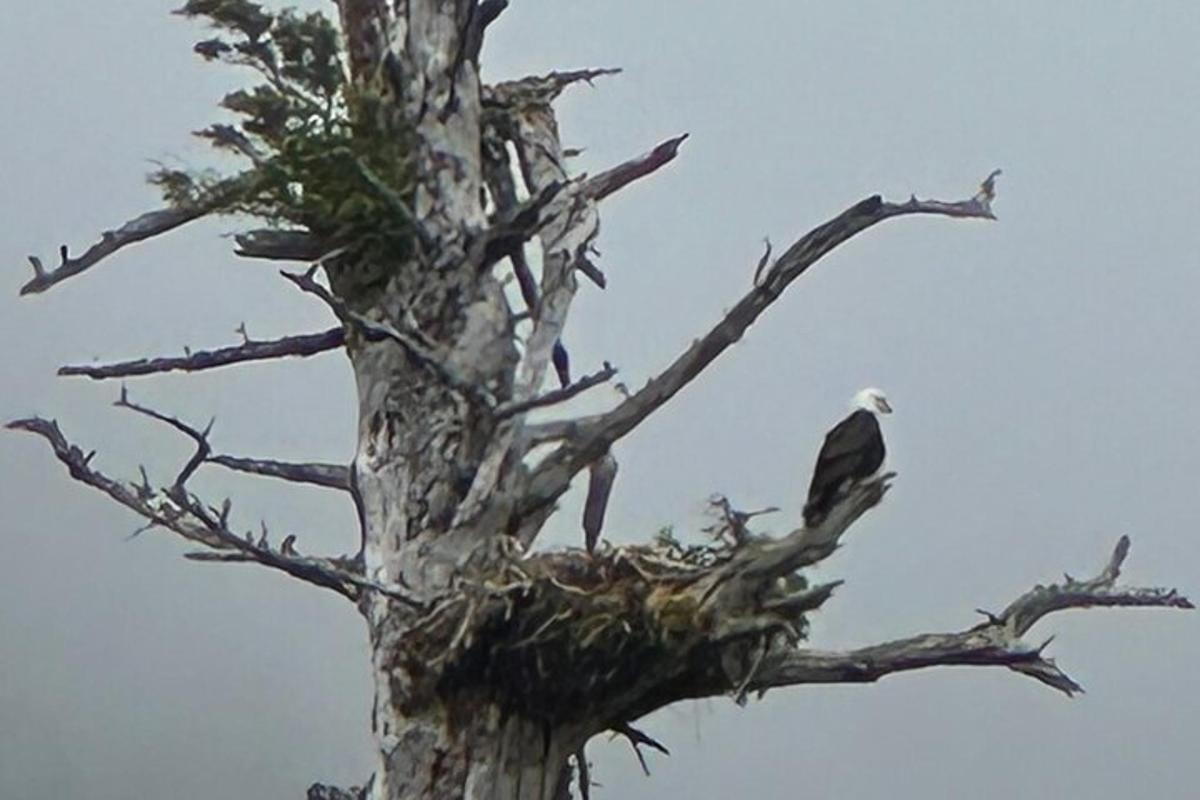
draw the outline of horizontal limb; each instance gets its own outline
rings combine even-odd
[[[337,327],[316,333],[283,337],[278,339],[261,341],[249,340],[240,345],[202,351],[194,351],[182,356],[146,358],[108,364],[82,365],[67,365],[58,370],[59,376],[83,376],[98,380],[129,377],[177,371],[193,372],[246,362],[282,358],[291,356],[306,357],[342,347],[345,339],[343,328]]]
[[[792,650],[777,652],[767,657],[750,686],[751,690],[810,683],[853,683],[872,682],[893,673],[938,666],[969,665],[1005,666],[1072,696],[1083,689],[1043,653],[1050,640],[1036,647],[1022,641],[1020,636],[1046,615],[1069,608],[1118,607],[1162,607],[1192,609],[1194,604],[1175,590],[1155,587],[1130,587],[1117,584],[1121,565],[1129,551],[1129,538],[1122,536],[1104,570],[1093,579],[1081,581],[1066,579],[1063,583],[1035,587],[1014,601],[1003,613],[969,630],[953,633],[925,634],[854,650],[842,651]]]
[[[236,457],[227,455],[216,455],[206,459],[207,463],[217,464],[232,470],[290,481],[349,491],[351,490],[351,477],[350,468],[343,465],[316,463],[301,463]]]
[[[985,181],[976,195],[966,201],[950,202],[912,199],[901,203],[886,202],[878,194],[860,202],[803,236],[762,272],[754,286],[711,330],[698,339],[665,370],[614,409],[577,432],[539,465],[532,478],[525,505],[531,511],[551,503],[567,489],[573,476],[667,402],[728,348],[733,345],[786,288],[829,252],[868,228],[891,218],[919,214],[985,219],[995,219],[990,206],[994,196],[995,171]]]
[[[234,254],[247,258],[308,262],[318,260],[327,249],[317,237],[307,232],[294,230],[258,229],[235,235],[234,239],[237,244]]]

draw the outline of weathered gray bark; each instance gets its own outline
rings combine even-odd
[[[403,197],[380,187],[412,230],[412,249],[367,255],[311,231],[259,230],[238,239],[245,256],[316,262],[313,270],[290,280],[330,304],[342,324],[328,332],[168,358],[64,369],[64,373],[106,378],[208,368],[266,357],[307,354],[345,346],[358,389],[358,443],[352,465],[296,464],[212,454],[206,432],[122,398],[120,404],[170,425],[196,441],[196,453],[169,488],[117,481],[98,472],[53,422],[32,418],[9,425],[44,437],[72,475],[148,519],[206,548],[196,560],[260,562],[355,601],[367,621],[375,683],[373,715],[379,763],[366,792],[379,800],[442,798],[546,800],[568,796],[571,759],[593,735],[614,728],[639,741],[627,723],[679,699],[756,691],[799,683],[871,681],[893,672],[941,664],[1005,665],[1069,693],[1080,687],[1020,637],[1043,615],[1062,608],[1110,605],[1191,606],[1175,591],[1116,587],[1126,539],[1099,578],[1036,589],[969,632],[925,635],[841,654],[801,649],[806,615],[828,600],[837,584],[808,586],[795,572],[829,556],[853,522],[884,498],[891,476],[852,487],[820,526],[766,541],[747,529],[748,516],[723,503],[719,546],[683,549],[674,543],[533,555],[527,549],[576,475],[591,468],[593,488],[584,525],[592,548],[617,469],[609,448],[666,403],[733,343],[784,290],[827,252],[878,222],[909,214],[991,219],[994,173],[975,196],[962,202],[864,200],[816,228],[771,262],[765,255],[744,298],[659,375],[606,414],[528,426],[525,415],[613,377],[610,367],[571,383],[561,341],[580,273],[603,287],[606,278],[588,257],[599,228],[598,201],[674,159],[683,136],[587,180],[569,175],[551,101],[568,85],[601,76],[606,69],[559,73],[481,87],[477,62],[485,26],[506,4],[492,0],[338,0],[352,92],[381,99],[384,112],[371,124],[410,141],[414,185]],[[362,549],[350,558],[301,556],[291,536],[278,545],[228,529],[229,508],[205,505],[185,487],[191,474],[206,463],[350,492],[359,511]],[[208,208],[146,214],[50,272],[34,259],[35,277],[22,291],[42,291],[90,267],[122,246],[183,224]],[[495,267],[509,261],[524,305],[511,302]],[[543,252],[540,277],[525,260],[524,245],[536,238]],[[563,387],[548,393],[544,386],[552,365]],[[343,796],[328,787],[314,787],[312,797]],[[323,267],[329,288],[315,280]]]

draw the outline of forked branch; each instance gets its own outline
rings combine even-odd
[[[582,427],[536,469],[524,507],[532,511],[551,503],[567,489],[573,476],[667,402],[735,342],[782,293],[793,282],[830,251],[872,226],[894,217],[921,214],[993,220],[994,182],[999,170],[987,177],[974,197],[964,201],[950,202],[912,198],[902,203],[887,202],[877,195],[863,200],[800,238],[760,275],[754,286],[710,331],[698,339],[665,370],[614,409]]]
[[[1130,587],[1117,584],[1121,566],[1129,551],[1129,538],[1122,536],[1104,570],[1093,579],[1080,581],[1068,578],[1061,583],[1035,587],[1012,602],[1002,613],[968,630],[955,633],[926,634],[849,651],[792,650],[776,652],[764,661],[750,685],[752,691],[797,684],[873,682],[892,673],[937,666],[970,665],[1006,666],[1072,696],[1083,688],[1043,653],[1053,637],[1036,646],[1020,639],[1039,620],[1054,612],[1070,608],[1117,607],[1161,607],[1191,609],[1195,606],[1176,590],[1156,587]]]
[[[411,604],[411,599],[399,587],[380,587],[348,568],[345,561],[303,556],[283,549],[273,549],[263,536],[257,541],[248,533],[240,536],[228,527],[229,501],[220,508],[207,507],[184,489],[182,483],[190,474],[186,466],[173,486],[164,491],[156,490],[145,481],[140,484],[115,480],[89,466],[95,452],[86,453],[68,441],[55,421],[33,417],[9,422],[6,428],[33,433],[45,439],[74,479],[101,491],[114,500],[147,520],[147,528],[158,527],[169,529],[187,540],[227,555],[223,560],[253,561],[279,570],[309,583],[329,589],[355,601],[363,589],[379,590]]]

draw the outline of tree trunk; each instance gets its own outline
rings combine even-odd
[[[362,525],[362,554],[366,576],[381,583],[404,586],[423,602],[446,593],[464,556],[499,535],[500,513],[461,514],[497,426],[476,396],[447,385],[446,369],[502,401],[510,396],[517,361],[506,299],[496,278],[470,262],[471,239],[488,223],[482,206],[481,101],[476,59],[482,28],[476,3],[421,0],[398,2],[392,14],[382,2],[343,0],[340,7],[358,89],[392,99],[399,117],[396,127],[411,134],[415,182],[410,202],[418,232],[414,257],[386,264],[343,262],[330,269],[331,284],[345,302],[368,318],[420,333],[447,362],[434,369],[391,341],[348,343],[359,394],[359,436],[353,479]],[[442,695],[436,673],[407,658],[418,613],[382,595],[367,595],[362,602],[371,633],[376,691],[372,722],[380,753],[372,796],[384,800],[407,798],[502,798],[538,800],[557,796],[568,754],[579,746],[578,737],[501,711],[497,706]]]
[[[465,705],[457,710],[442,706],[413,717],[392,716],[395,708],[377,718],[376,725],[394,726],[401,732],[395,736],[376,776],[372,796],[389,800],[426,800],[430,798],[463,798],[467,800],[553,800],[568,796],[571,773],[567,758],[584,743],[576,730],[552,730],[540,723],[506,714],[494,704]]]

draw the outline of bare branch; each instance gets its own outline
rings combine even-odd
[[[1128,554],[1130,543],[1128,536],[1121,536],[1108,563],[1098,576],[1090,580],[1080,581],[1066,577],[1063,583],[1046,586],[1039,585],[1009,605],[998,617],[997,622],[1005,624],[1017,636],[1023,635],[1041,618],[1053,612],[1073,608],[1107,607],[1166,606],[1181,608],[1193,608],[1191,602],[1173,589],[1120,587],[1115,584],[1123,563]]]
[[[60,265],[48,271],[37,256],[28,257],[36,275],[19,290],[21,295],[43,292],[62,281],[84,272],[108,256],[129,245],[163,234],[219,209],[229,196],[245,190],[258,176],[251,172],[229,178],[208,192],[209,199],[204,202],[184,206],[161,209],[143,214],[114,230],[103,231],[99,242],[94,244],[80,256],[71,258],[66,244],[60,247]]]
[[[177,503],[183,504],[187,501],[186,482],[207,459],[212,452],[207,438],[215,422],[215,417],[211,419],[205,429],[201,431],[173,417],[129,401],[127,389],[122,385],[120,397],[113,405],[125,408],[162,422],[191,438],[197,445],[196,451],[179,473],[169,493]]]
[[[351,491],[351,479],[350,468],[342,465],[317,463],[297,463],[235,457],[227,455],[216,455],[208,458],[206,462],[217,464],[236,471],[281,479],[292,482],[308,484],[347,491]]]
[[[520,204],[517,194],[511,162],[503,136],[493,128],[488,128],[483,139],[483,166],[486,182],[498,211],[505,214],[513,214]],[[525,306],[531,314],[535,314],[538,308],[539,294],[537,283],[526,257],[523,240],[511,249],[509,256]],[[561,186],[560,182],[550,184]]]
[[[539,393],[555,351],[562,348],[561,335],[577,285],[574,272],[587,257],[591,244],[598,232],[599,221],[594,202],[580,191],[569,191],[555,203],[548,223],[537,232],[543,249],[541,286],[533,316],[533,329],[526,340],[512,393],[514,403],[530,400]],[[555,116],[549,102],[569,80],[594,78],[600,72],[565,77],[561,74],[544,79],[534,79],[493,87],[491,93],[509,129],[504,132],[513,142],[519,158],[522,177],[531,195],[538,195],[552,185],[568,182]],[[512,461],[514,446],[521,448],[517,425],[510,425],[492,440],[475,474],[474,479],[454,518],[455,526],[476,517],[491,506],[490,500],[506,474],[513,480],[516,473],[504,466]],[[528,526],[516,538],[527,542],[533,528]]]
[[[377,321],[350,310],[344,302],[315,280],[314,275],[319,265],[315,265],[303,274],[281,271],[281,275],[305,292],[313,294],[325,302],[341,321],[358,329],[371,341],[391,340],[400,345],[412,360],[439,376],[448,387],[471,399],[486,409],[494,409],[497,401],[488,390],[460,373],[434,346],[418,340],[419,334],[403,332],[387,322]]]
[[[485,89],[484,96],[484,105],[512,106],[515,98],[521,97],[543,103],[548,103],[556,98],[562,91],[573,83],[586,82],[591,85],[596,78],[622,73],[621,68],[591,68],[578,70],[552,72],[542,76],[530,76],[516,80],[501,83]]]
[[[523,252],[523,245],[549,221],[551,204],[567,184],[557,181],[547,185],[525,202],[510,206],[502,211],[487,230],[478,236],[474,244],[471,260],[485,270],[502,259],[516,254],[519,250]]]
[[[116,230],[105,231],[100,240],[79,257],[71,258],[65,244],[60,249],[60,265],[52,270],[47,270],[38,257],[30,255],[29,260],[36,275],[19,289],[21,295],[43,292],[60,282],[81,273],[123,247],[167,232],[205,215],[209,210],[197,207],[171,208],[146,213],[126,223]]]
[[[926,634],[849,651],[790,650],[769,655],[749,688],[760,691],[773,687],[799,684],[872,682],[892,673],[937,666],[966,665],[1005,666],[1070,695],[1083,689],[1043,653],[1050,640],[1035,647],[1019,639],[1033,624],[1048,614],[1069,608],[1114,607],[1165,607],[1191,609],[1194,605],[1174,589],[1118,586],[1116,582],[1130,543],[1127,536],[1120,539],[1107,567],[1095,578],[1083,581],[1067,580],[1060,584],[1035,587],[1014,601],[1000,616],[959,633]]]
[[[313,784],[308,788],[305,800],[367,800],[370,786],[370,781],[366,787],[353,787],[346,789],[323,784]]]
[[[272,550],[263,537],[257,544],[247,536],[238,536],[222,524],[221,517],[228,517],[227,506],[215,514],[187,494],[170,490],[160,493],[136,484],[117,481],[92,468],[89,455],[68,441],[55,421],[34,417],[9,422],[6,428],[33,433],[45,439],[74,479],[101,491],[117,502],[148,520],[151,527],[167,528],[190,541],[230,555],[227,560],[252,561],[281,571],[312,584],[335,591],[355,601],[363,589],[377,591],[415,607],[421,607],[401,587],[383,586],[345,568],[346,561],[301,556]],[[163,415],[156,415],[158,419],[169,420]],[[181,494],[183,502],[175,500]]]
[[[238,246],[235,252],[239,256],[258,259],[308,262],[317,261],[328,248],[310,233],[297,230],[258,229],[235,235],[234,239]]]
[[[689,134],[685,133],[667,140],[658,145],[649,152],[607,170],[587,180],[584,185],[584,191],[596,200],[602,199],[640,178],[649,175],[675,158],[682,143],[687,139]]]
[[[752,536],[745,525],[750,515],[729,511],[727,500],[717,506],[725,510],[726,521],[737,546],[733,556],[719,568],[712,571],[700,585],[701,599],[717,621],[718,630],[726,625],[725,619],[732,620],[731,627],[716,634],[717,640],[743,636],[744,622],[733,610],[747,606],[747,598],[758,596],[773,581],[824,560],[835,552],[842,537],[861,516],[881,502],[889,489],[895,473],[886,473],[878,477],[852,484],[817,527],[798,529],[779,539]],[[830,586],[824,598],[818,593],[806,598],[785,597],[777,611],[810,602],[822,603],[836,587]]]
[[[854,484],[836,504],[818,526],[811,528],[801,528],[779,539],[768,540],[742,550],[729,565],[728,570],[741,573],[748,579],[761,581],[785,575],[828,558],[836,551],[842,536],[861,516],[881,502],[889,490],[895,473],[890,473]]]
[[[752,511],[743,511],[735,508],[727,497],[718,494],[709,501],[710,509],[721,515],[719,522],[703,530],[715,539],[728,541],[733,547],[740,547],[750,542],[756,538],[749,529],[747,523],[755,517],[778,512],[780,508],[772,506]]]
[[[529,425],[525,428],[525,438],[528,446],[533,447],[577,436],[590,425],[594,424],[599,421],[602,415],[598,414],[585,417],[550,421]]]
[[[627,738],[634,750],[644,774],[649,777],[650,772],[641,749],[642,746],[647,746],[667,756],[671,755],[669,749],[658,741],[628,723],[623,723],[612,727],[613,732]]]
[[[924,214],[969,218],[994,219],[990,204],[994,196],[994,172],[973,198],[958,202],[912,199],[903,203],[886,202],[878,195],[866,199],[814,229],[797,241],[766,270],[761,279],[709,332],[697,340],[664,371],[594,424],[582,430],[539,466],[532,481],[526,507],[535,509],[551,502],[565,491],[574,475],[589,464],[613,443],[632,430],[695,378],[717,357],[741,338],[750,326],[782,293],[787,287],[830,251],[865,230],[885,220],[905,215]]]
[[[500,419],[525,413],[531,410],[557,404],[571,399],[589,389],[608,381],[617,374],[617,369],[606,361],[603,368],[594,373],[587,375],[564,387],[546,392],[530,399],[502,404],[496,408],[495,415]]]
[[[538,194],[518,207],[512,207],[508,214],[512,219],[502,219],[495,223],[484,238],[485,250],[484,267],[489,266],[503,257],[515,254],[521,245],[548,222],[551,215],[550,204],[564,184],[554,181],[545,186]],[[658,145],[650,152],[612,168],[582,183],[582,194],[594,200],[602,199],[639,178],[650,174],[673,159],[687,133]],[[600,288],[606,288],[607,280],[603,272],[586,257],[575,258],[573,266]],[[522,266],[528,271],[526,265],[514,261],[514,271],[521,282],[522,292],[527,304],[536,296],[522,272]],[[502,199],[512,203],[514,197],[503,190],[510,188],[500,184],[498,193]],[[524,160],[528,162],[533,157],[527,154]],[[522,250],[520,261],[524,261]],[[533,168],[527,164],[527,171]]]
[[[289,336],[273,340],[256,341],[250,340],[240,345],[205,351],[194,351],[185,356],[146,358],[109,364],[63,366],[58,371],[59,376],[83,376],[98,380],[146,375],[174,371],[200,371],[240,363],[296,356],[305,357],[339,348],[344,345],[344,330],[340,326],[317,333]]]
[[[588,552],[593,552],[602,530],[608,503],[619,467],[618,463],[611,453],[607,453],[588,468],[590,473],[582,520],[582,524],[585,534],[585,545]]]
[[[590,800],[591,794],[591,786],[590,769],[588,765],[586,754],[584,746],[581,746],[574,754],[578,776],[577,783],[579,790],[581,800]],[[565,795],[569,798],[569,792]]]
[[[573,192],[563,199],[549,223],[539,233],[544,251],[540,295],[534,321],[534,328],[526,343],[525,353],[518,374],[517,399],[529,399],[540,387],[556,345],[561,346],[561,334],[577,285],[573,274],[588,257],[589,248],[598,231],[599,222],[594,203],[583,194]],[[551,109],[547,106],[530,108],[518,116],[516,146],[524,179],[531,192],[540,192],[547,186],[566,180],[556,122]]]

